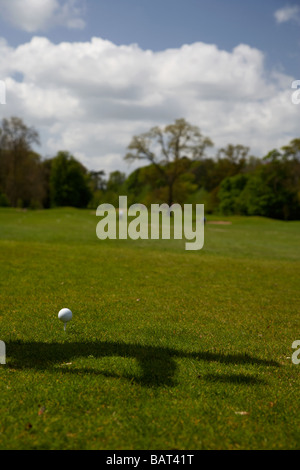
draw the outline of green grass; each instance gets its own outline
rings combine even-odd
[[[184,251],[184,241],[99,241],[96,236],[97,219],[94,212],[66,208],[48,211],[19,211],[12,209],[0,209],[0,340],[5,341],[7,350],[7,365],[0,365],[0,449],[150,449],[154,450],[237,449],[300,449],[300,421],[298,401],[300,367],[291,362],[293,340],[300,339],[299,305],[300,295],[300,223],[275,221],[259,218],[229,218],[233,225],[205,225],[205,248],[197,253]],[[63,307],[71,308],[74,317],[65,334],[56,314]]]

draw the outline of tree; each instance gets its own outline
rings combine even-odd
[[[300,199],[299,182],[300,164],[293,146],[283,147],[284,153],[274,149],[267,154],[263,159],[262,164],[258,164],[247,173],[237,175],[223,180],[218,194],[220,201],[219,208],[221,212],[229,214],[237,214],[256,215],[279,219],[288,220],[299,219],[300,209]]]
[[[237,145],[228,144],[227,147],[219,149],[218,153],[217,155],[218,159],[225,158],[229,160],[231,162],[237,165],[243,166],[246,162],[246,161],[250,148],[239,144]]]
[[[23,206],[42,206],[44,195],[44,182],[40,156],[32,148],[34,144],[39,145],[39,136],[36,130],[32,127],[27,127],[20,118],[13,117],[9,119],[3,119],[0,129],[0,184],[1,190],[6,196],[12,206],[22,205]]]
[[[225,147],[218,150],[217,154],[215,159],[211,158],[206,158],[193,162],[192,171],[195,176],[195,182],[198,187],[214,195],[213,200],[214,198],[217,204],[217,194],[220,188],[221,182],[226,178],[242,173],[247,172],[248,161],[252,158],[248,159],[249,148],[241,145],[234,145],[230,144]],[[252,167],[254,163],[252,159]]]
[[[285,146],[284,145],[281,149],[283,152],[283,158],[288,159],[292,159],[297,161],[300,162],[300,138],[296,138],[291,141],[289,145]]]
[[[90,181],[91,185],[92,192],[101,191],[105,191],[107,183],[104,177],[105,177],[105,172],[102,170],[98,171],[90,171],[89,176]]]
[[[126,175],[118,170],[117,170],[110,173],[109,177],[106,183],[105,191],[102,191],[101,198],[105,203],[109,203],[117,207],[119,203],[119,196],[124,194],[125,190],[125,186],[124,184],[126,179]],[[100,201],[98,197],[98,206]],[[97,195],[100,196],[100,194]]]
[[[88,173],[85,167],[66,151],[60,151],[52,161],[50,175],[50,191],[52,206],[69,206],[81,208],[86,208],[91,198],[91,191],[89,186]]]
[[[241,194],[245,187],[248,181],[248,176],[243,174],[239,174],[232,177],[225,178],[220,185],[220,189],[218,193],[218,197],[220,201],[219,208],[220,212],[225,215],[237,214],[241,215],[247,213],[247,209],[241,197]]]
[[[117,170],[110,173],[109,178],[107,182],[107,191],[109,191],[117,193],[120,195],[124,184],[126,179],[126,175],[118,170]]]
[[[25,151],[30,151],[33,144],[40,144],[39,136],[37,132],[34,127],[30,127],[26,126],[20,118],[16,117],[11,118],[2,120],[2,126],[0,134],[0,145],[2,149],[4,149],[16,152]]]
[[[142,203],[147,205],[147,198],[152,189],[149,180],[148,170],[150,169],[150,166],[146,167],[142,167],[138,168],[131,173],[127,178],[124,184],[124,194],[126,194],[128,198],[128,204],[131,205],[135,203]]]
[[[103,197],[105,193],[107,185],[107,182],[105,178],[105,173],[102,169],[98,171],[90,171],[88,175],[89,181],[89,185],[91,192],[92,196],[89,202],[88,208],[94,209],[97,208],[103,199]]]
[[[190,124],[183,119],[177,119],[174,124],[171,124],[162,129],[156,126],[149,131],[138,136],[134,136],[128,147],[129,151],[125,156],[125,159],[131,161],[142,160],[146,160],[153,166],[155,173],[155,178],[159,183],[167,188],[167,201],[170,206],[175,201],[174,191],[175,187],[182,175],[190,170],[191,161],[201,159],[205,154],[206,147],[214,146],[212,142],[208,137],[204,137],[198,127]]]

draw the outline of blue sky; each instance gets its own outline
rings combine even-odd
[[[104,0],[43,0],[37,8],[37,0],[0,0],[0,37],[4,39],[0,63],[0,79],[7,81],[7,106],[0,108],[2,116],[18,113],[27,122],[36,126],[43,138],[42,151],[49,155],[69,144],[69,149],[89,167],[103,167],[108,171],[121,164],[124,152],[132,134],[146,130],[148,126],[167,123],[179,117],[186,117],[212,136],[217,146],[225,145],[226,137],[235,143],[248,144],[258,156],[262,156],[272,142],[284,145],[289,138],[296,137],[295,118],[299,117],[299,109],[287,102],[292,81],[300,78],[300,0],[288,2],[277,0]],[[86,139],[71,136],[90,122]],[[88,76],[75,84],[70,74],[81,75],[83,65]],[[116,120],[122,134],[117,142],[113,135]],[[94,95],[102,111],[98,113],[92,99]],[[52,60],[39,59],[42,50]],[[62,42],[68,44],[69,57],[61,46]],[[148,81],[148,74],[158,75],[159,79]],[[237,92],[241,82],[245,80],[244,92]],[[57,113],[50,107],[57,98]],[[220,114],[217,124],[213,118],[215,112]],[[241,103],[247,111],[248,119],[244,117]],[[289,129],[286,124],[286,118],[292,121]],[[230,115],[232,126],[226,124]],[[260,127],[256,128],[255,113]],[[99,68],[99,60],[103,62],[103,69]],[[41,110],[41,102],[45,108],[44,115]],[[131,64],[127,71],[126,60]],[[97,43],[90,38],[99,38]],[[200,80],[197,86],[197,71]],[[206,109],[201,117],[201,109]]]
[[[82,39],[88,39],[89,34],[106,38],[118,44],[138,43],[142,49],[162,50],[168,48],[176,48],[182,45],[200,41],[215,44],[221,48],[230,51],[238,44],[244,43],[264,51],[269,66],[283,66],[288,73],[300,75],[300,32],[299,23],[290,21],[279,25],[274,17],[275,11],[285,6],[286,2],[279,0],[183,0],[122,0],[96,1],[92,0],[88,2],[87,15],[88,31],[82,33]]]
[[[45,29],[46,36],[52,41],[56,43],[63,41],[89,41],[91,37],[95,36],[110,40],[118,45],[136,43],[143,49],[150,49],[156,51],[172,48],[177,48],[184,44],[188,44],[199,41],[214,44],[230,52],[237,44],[244,43],[261,50],[265,53],[268,66],[282,67],[287,73],[300,76],[300,22],[295,20],[277,23],[274,12],[289,5],[300,5],[300,1],[287,2],[280,0],[254,0],[250,1],[236,0],[85,0],[82,4],[82,16],[86,27],[69,29],[62,26]],[[6,38],[10,44],[14,46],[27,42],[29,38],[44,31],[25,32],[11,25],[0,16],[1,36]]]

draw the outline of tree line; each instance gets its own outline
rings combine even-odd
[[[59,151],[53,158],[43,158],[32,148],[40,143],[39,135],[35,128],[27,126],[20,118],[13,117],[9,119],[3,119],[0,128],[0,206],[38,209],[66,206],[95,209],[100,204],[106,202],[117,206],[119,195],[127,195],[129,204],[141,203],[147,206],[153,203],[205,203],[205,213],[217,213],[227,215],[254,215],[286,220],[300,220],[300,138],[295,139],[280,149],[274,149],[261,158],[251,155],[249,147],[230,144],[212,153],[214,145],[211,139],[203,134],[199,128],[190,124],[184,119],[178,119],[173,123],[162,128],[157,126],[142,134],[133,137],[129,144],[124,158],[128,161],[140,161],[145,164],[127,175],[117,170],[108,175],[102,170],[90,171],[67,151]]]

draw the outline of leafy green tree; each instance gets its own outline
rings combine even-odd
[[[118,207],[119,201],[119,196],[121,195],[125,195],[125,187],[126,175],[118,170],[117,170],[110,173],[106,186],[105,197],[105,202],[108,203],[112,204],[116,207]]]
[[[153,189],[150,183],[151,178],[148,173],[151,171],[151,165],[146,167],[142,167],[138,168],[131,173],[126,179],[124,186],[124,195],[127,195],[129,205],[136,203],[142,203],[147,205],[147,201],[149,195]]]
[[[52,206],[70,206],[80,208],[86,208],[92,196],[89,184],[88,172],[85,167],[79,162],[68,152],[64,151],[60,151],[54,159],[52,160],[50,174],[50,193]]]
[[[283,147],[281,151],[274,149],[265,156],[260,164],[255,163],[251,170],[246,174],[242,174],[229,178],[224,179],[218,194],[220,201],[219,209],[222,213],[256,215],[285,220],[300,219],[300,190],[299,185],[300,163],[298,149],[298,140],[296,139],[288,146]]]
[[[0,207],[9,207],[10,205],[9,201],[6,195],[2,193],[0,193]]]
[[[250,148],[239,144],[237,145],[228,144],[226,147],[219,149],[218,153],[217,154],[217,158],[218,160],[223,159],[225,159],[237,165],[241,168],[246,164],[247,157],[249,153]]]
[[[162,129],[158,127],[154,127],[149,131],[138,136],[134,136],[128,147],[129,151],[124,158],[129,161],[142,160],[147,160],[151,165],[152,173],[157,185],[166,187],[166,199],[169,205],[178,201],[176,194],[176,186],[179,180],[190,168],[190,162],[194,160],[201,159],[205,154],[206,148],[214,145],[208,137],[204,137],[198,127],[190,124],[183,119],[177,119],[174,124],[168,125]]]
[[[244,202],[241,198],[241,194],[243,191],[248,181],[248,176],[243,174],[239,174],[232,177],[226,178],[222,181],[218,195],[220,201],[219,208],[220,212],[225,215],[238,214],[247,214],[247,208]]]
[[[102,170],[98,171],[91,171],[89,172],[89,176],[90,184],[92,192],[99,191],[105,191],[107,186],[107,182],[105,179],[105,172]]]
[[[286,159],[291,159],[300,162],[300,138],[295,138],[297,139],[293,139],[287,146],[283,146],[281,149],[283,152],[283,158]]]
[[[197,187],[203,189],[209,193],[211,193],[211,201],[210,205],[215,208],[218,203],[218,199],[217,194],[220,188],[221,182],[226,178],[231,177],[240,173],[246,173],[247,171],[248,160],[251,160],[248,156],[249,151],[249,147],[245,147],[241,145],[235,145],[229,144],[228,146],[220,149],[218,151],[215,158],[206,158],[193,162],[191,171],[195,176],[195,183]],[[252,156],[252,166],[254,164]]]
[[[275,217],[274,209],[279,201],[275,194],[270,185],[266,183],[266,179],[263,171],[259,170],[256,174],[252,175],[249,178],[247,183],[244,189],[239,196],[240,200],[246,208],[246,215],[252,216]],[[278,215],[278,218],[283,218]]]
[[[90,171],[88,175],[89,180],[89,184],[92,196],[88,205],[88,207],[92,209],[96,209],[103,201],[104,203],[104,197],[107,186],[107,182],[105,178],[105,173],[102,169],[98,171]]]
[[[126,179],[126,175],[118,170],[117,170],[110,173],[109,178],[107,182],[107,191],[111,191],[119,194],[122,190]]]

